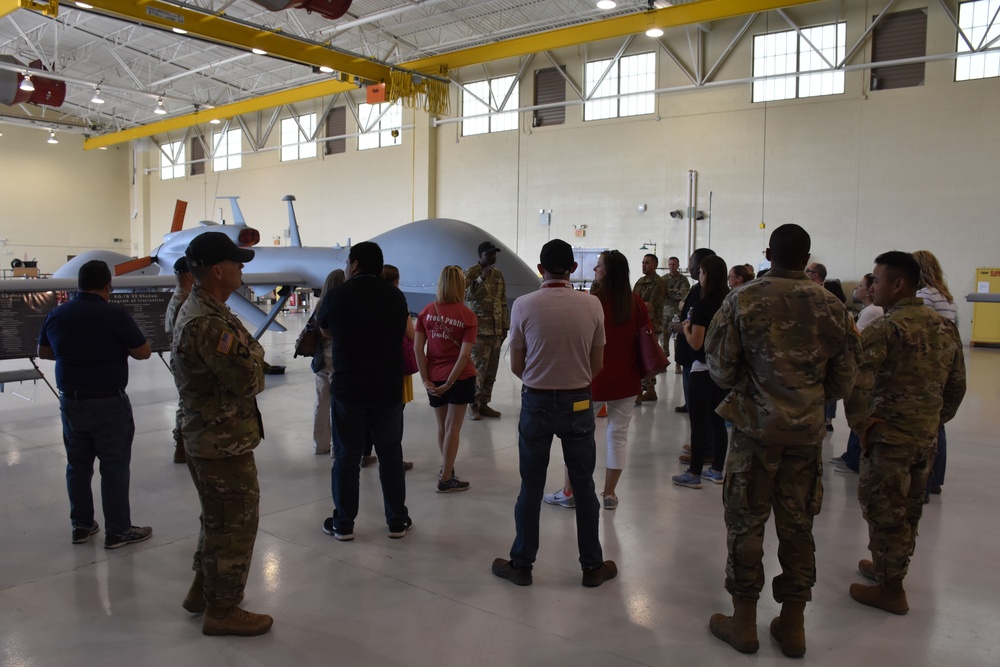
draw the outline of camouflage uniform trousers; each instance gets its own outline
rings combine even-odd
[[[250,567],[258,526],[260,496],[254,454],[249,452],[239,456],[216,459],[210,459],[187,456],[187,463],[201,503],[201,529],[197,550],[194,556],[193,570],[203,572],[205,597],[210,606],[228,607],[241,602]]]
[[[503,337],[499,335],[485,335],[477,337],[472,353],[472,360],[476,370],[476,405],[482,406],[488,404],[492,399],[492,393],[500,360]]]
[[[872,443],[861,459],[858,495],[864,517],[869,527],[869,545],[878,581],[903,580],[914,552],[918,524],[922,515],[925,490],[935,452],[933,448]]]
[[[728,556],[726,571],[726,588],[735,597],[757,600],[764,585],[763,552],[765,525],[773,507],[778,541],[778,558],[783,572],[772,580],[773,596],[777,602],[811,600],[811,591],[816,579],[814,542],[812,532],[814,516],[819,513],[823,494],[821,471],[822,444],[808,445],[767,444],[736,431],[727,459],[723,495],[727,530]]]

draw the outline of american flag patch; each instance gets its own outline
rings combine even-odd
[[[224,331],[221,336],[217,347],[217,351],[223,354],[227,354],[230,352],[235,341],[235,337],[232,332]]]

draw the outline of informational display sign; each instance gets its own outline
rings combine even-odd
[[[0,293],[0,359],[16,359],[36,356],[38,336],[47,314],[57,305],[57,294],[53,292],[23,293]]]
[[[0,292],[0,360],[34,357],[37,353],[37,340],[47,314],[70,296],[63,292],[7,293]],[[138,292],[134,293],[112,293],[110,302],[123,306],[132,316],[149,343],[153,352],[170,351],[170,339],[164,328],[166,309],[172,294],[168,292]]]
[[[172,292],[147,292],[119,293],[111,294],[111,303],[123,306],[131,315],[149,343],[153,352],[169,351],[171,346],[171,340],[165,330],[165,317],[167,307],[172,296]]]

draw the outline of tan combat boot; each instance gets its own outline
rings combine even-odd
[[[908,604],[901,578],[890,581],[886,581],[874,586],[868,586],[861,584],[851,584],[850,589],[850,594],[853,599],[865,605],[881,609],[899,615],[905,615],[908,611]]]
[[[780,616],[774,618],[770,626],[770,633],[781,646],[783,654],[788,657],[802,657],[806,651],[804,627],[804,615],[805,601],[783,601]]]
[[[481,420],[481,416],[478,405],[474,403],[469,405],[468,414],[468,419],[472,421],[477,421]]]
[[[873,581],[877,581],[877,577],[873,561],[865,559],[859,560],[858,567],[859,573],[865,577]]]
[[[191,613],[200,613],[205,611],[207,605],[204,593],[204,578],[203,573],[199,571],[196,574],[193,582],[182,604],[183,608]]]
[[[175,445],[175,449],[173,457],[173,462],[178,464],[186,462],[186,454],[183,445]]]
[[[650,386],[649,389],[642,394],[642,402],[654,402],[658,400],[658,397],[654,386]]]
[[[238,636],[255,636],[265,634],[272,626],[273,620],[271,616],[262,614],[256,614],[245,610],[236,605],[229,607],[208,607],[203,622],[203,634],[211,636],[233,635]]]
[[[734,614],[729,616],[719,613],[713,615],[710,619],[710,630],[715,636],[729,644],[739,651],[745,653],[754,653],[758,651],[759,647],[756,624],[756,601],[733,596]]]
[[[482,417],[493,418],[497,418],[501,417],[501,413],[495,410],[490,407],[485,403],[479,404],[479,412]]]

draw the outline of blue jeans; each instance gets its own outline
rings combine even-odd
[[[333,522],[335,530],[351,532],[358,512],[360,463],[368,432],[372,436],[379,461],[379,474],[383,497],[386,523],[392,530],[404,527],[409,521],[408,511],[405,505],[405,475],[401,449],[403,404],[375,405],[352,404],[333,398],[332,408],[334,460],[331,472],[332,494],[334,506]]]
[[[833,401],[829,402],[824,402],[824,420],[832,420],[836,417],[837,407],[837,401]]]
[[[861,452],[860,438],[856,432],[851,430],[845,453],[841,456],[847,468],[855,472],[859,471]]]
[[[574,492],[579,556],[582,569],[599,568],[604,562],[598,531],[600,506],[595,491],[593,477],[596,459],[595,432],[595,417],[589,392],[566,394],[536,394],[522,391],[519,424],[519,460],[521,487],[515,507],[516,536],[510,552],[511,560],[516,567],[530,568],[535,561],[539,545],[539,517],[553,437],[558,436],[561,441],[566,469]]]
[[[131,527],[129,496],[131,448],[135,429],[130,402],[126,394],[116,397],[85,400],[59,397],[63,429],[63,438],[67,456],[66,479],[71,509],[70,516],[73,527],[87,528],[94,524],[94,503],[91,485],[95,458],[100,462],[102,504],[107,534],[116,535],[126,533]]]

